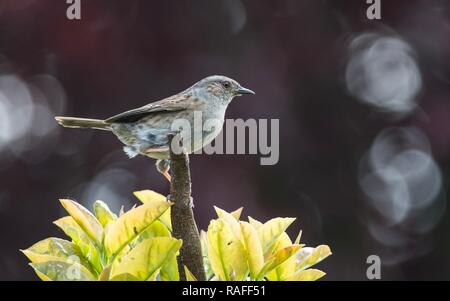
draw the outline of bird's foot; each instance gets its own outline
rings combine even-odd
[[[163,159],[161,160],[157,160],[156,163],[156,167],[159,173],[160,172],[171,184],[171,176],[169,173],[170,165],[170,161],[167,159]]]

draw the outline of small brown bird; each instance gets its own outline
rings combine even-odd
[[[86,128],[110,131],[116,135],[123,144],[125,153],[131,158],[139,154],[157,159],[156,165],[157,169],[167,180],[172,181],[168,170],[170,169],[169,134],[180,134],[187,153],[192,153],[211,142],[221,131],[227,107],[234,97],[246,94],[256,94],[251,90],[243,87],[234,80],[224,76],[210,76],[196,83],[184,91],[172,96],[114,116],[104,120],[69,117],[54,117],[60,125],[70,128]],[[175,131],[173,126],[178,123],[182,125],[183,131]],[[200,122],[193,122],[200,117]],[[189,128],[186,132],[186,123]],[[204,125],[209,122],[209,126]]]

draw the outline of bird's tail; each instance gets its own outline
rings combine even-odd
[[[87,128],[103,130],[111,130],[110,125],[110,124],[105,122],[104,120],[94,119],[79,118],[71,117],[61,117],[57,116],[59,117],[55,117],[56,121],[61,125],[65,127],[72,128]]]

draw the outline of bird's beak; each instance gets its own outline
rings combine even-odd
[[[237,91],[237,95],[252,94],[253,94],[254,96],[255,92],[249,89],[243,87],[239,87],[239,89]]]

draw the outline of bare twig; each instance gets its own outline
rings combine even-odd
[[[195,221],[192,209],[191,192],[191,182],[189,164],[189,158],[187,154],[171,148],[170,154],[172,177],[170,192],[170,199],[174,204],[171,208],[171,220],[174,237],[183,241],[179,256],[177,258],[178,268],[181,281],[186,281],[184,267],[185,265],[197,279],[202,281],[206,280],[203,264],[203,260],[200,241],[199,234]],[[173,136],[169,137],[172,146]]]

